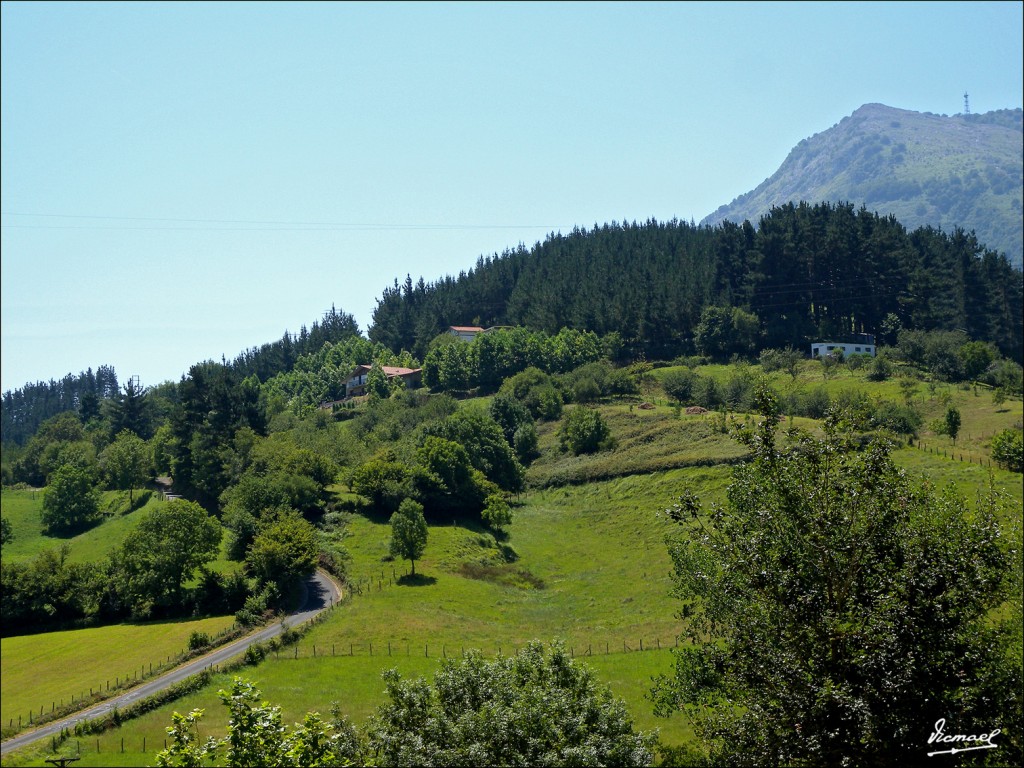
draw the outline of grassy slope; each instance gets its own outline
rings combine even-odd
[[[45,550],[58,548],[65,543],[70,547],[68,562],[90,562],[102,560],[121,543],[126,536],[148,512],[168,502],[153,497],[141,508],[130,513],[111,516],[92,528],[72,537],[65,538],[45,535],[41,520],[44,491],[3,489],[0,498],[3,516],[10,519],[14,539],[3,547],[3,557],[6,562],[29,560]],[[208,566],[215,572],[228,572],[241,565],[226,558],[227,532],[225,528],[219,558]],[[104,492],[103,506],[116,506],[116,492]]]
[[[482,531],[456,526],[432,526],[426,553],[417,566],[423,585],[391,585],[392,566],[399,577],[408,570],[405,562],[385,562],[389,529],[383,521],[354,516],[349,539],[354,579],[385,576],[317,626],[298,645],[298,661],[290,649],[247,673],[260,682],[267,700],[281,704],[290,723],[312,708],[326,712],[334,699],[355,722],[362,722],[382,699],[380,672],[391,665],[415,675],[431,672],[441,651],[456,656],[462,647],[478,647],[486,653],[509,652],[531,639],[565,638],[579,656],[590,650],[597,675],[624,697],[640,728],[660,727],[668,743],[680,743],[690,733],[680,718],[656,721],[645,698],[652,675],[669,671],[676,627],[674,602],[669,596],[669,560],[662,540],[668,524],[658,516],[686,484],[707,498],[720,498],[728,477],[726,467],[685,469],[530,494],[519,508],[506,542],[498,542]],[[225,722],[215,691],[228,685],[227,676],[199,693],[159,709],[120,729],[137,753],[144,734],[148,744],[161,743],[172,712],[204,707],[211,728]],[[505,562],[501,543],[516,554],[511,569],[525,569],[544,582],[543,588],[509,586],[459,575],[462,562]],[[112,756],[101,744],[101,754],[87,754],[80,765],[106,765]],[[634,652],[643,640],[645,649],[661,645],[663,650],[623,653],[623,643]],[[133,758],[139,765],[148,759],[138,753]],[[386,657],[389,640],[394,657]],[[319,658],[312,658],[314,644]]]
[[[45,490],[14,490],[4,489],[0,498],[2,505],[2,514],[11,521],[14,539],[4,547],[4,556],[8,561],[30,559],[45,549],[55,549],[65,542],[72,548],[68,559],[73,562],[87,562],[101,559],[117,545],[147,511],[164,502],[151,498],[146,505],[131,513],[107,517],[101,523],[73,537],[50,536],[43,532],[42,517],[42,508]],[[101,506],[105,508],[114,504],[116,492],[104,492]]]
[[[729,467],[691,467],[533,491],[524,496],[506,541],[497,541],[480,528],[452,526],[432,527],[425,557],[417,563],[418,585],[396,585],[392,578],[407,572],[407,563],[387,561],[388,527],[385,520],[355,515],[346,544],[352,554],[351,573],[365,590],[311,631],[298,647],[299,658],[270,659],[248,673],[262,685],[266,698],[282,705],[289,724],[311,708],[326,712],[333,700],[357,723],[370,714],[382,695],[379,671],[393,665],[410,675],[431,673],[442,646],[450,656],[463,647],[476,647],[491,655],[530,640],[563,637],[579,654],[594,651],[588,662],[625,699],[640,728],[660,727],[666,743],[679,744],[690,736],[681,718],[656,720],[645,697],[652,675],[670,669],[670,652],[619,653],[624,642],[631,648],[672,644],[677,625],[668,576],[669,563],[663,543],[666,523],[657,516],[686,485],[707,501],[721,499],[729,477]],[[689,449],[703,420],[677,416],[657,388],[646,395],[660,405],[650,412],[622,405],[601,406],[620,444],[615,452],[574,460],[556,453],[557,424],[540,428],[542,456],[529,473],[537,485],[559,474],[599,476],[620,462],[631,462],[637,469],[652,468]],[[204,690],[152,713],[101,739],[102,754],[86,754],[80,765],[145,764],[153,759],[139,753],[142,737],[160,746],[172,712],[199,706],[207,710],[205,734],[226,721],[215,692],[230,682],[224,677]],[[929,420],[945,413],[944,391],[962,412],[963,424],[956,454],[986,456],[990,435],[1021,420],[1021,401],[1012,400],[995,409],[989,396],[939,384],[933,391],[922,382],[914,398]],[[894,459],[916,477],[929,478],[938,485],[951,483],[970,498],[991,479],[1011,496],[1018,521],[1023,503],[1020,476],[913,447],[898,449]],[[897,382],[867,383],[861,372],[842,371],[825,381],[817,364],[807,363],[797,382],[782,374],[772,375],[779,389],[824,386],[834,395],[845,388],[903,402]],[[493,565],[499,580],[469,579],[459,570],[464,562]],[[704,449],[723,459],[738,450],[726,437],[711,433]],[[924,445],[952,447],[950,439],[924,432]],[[723,378],[731,374],[727,366],[706,366],[700,373]],[[123,734],[129,755],[111,754]],[[394,657],[385,657],[390,640]]]
[[[194,630],[214,635],[233,625],[233,618],[229,616],[192,621],[129,624],[6,638],[0,640],[3,673],[0,688],[0,718],[5,726],[12,720],[16,723],[20,715],[27,722],[30,709],[38,715],[40,705],[49,713],[52,704],[68,703],[73,695],[76,700],[88,694],[91,688],[99,689],[140,672],[151,664],[156,668],[170,656],[175,656],[187,649],[189,636]]]

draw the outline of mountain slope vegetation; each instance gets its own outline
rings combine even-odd
[[[866,104],[831,128],[798,143],[774,175],[705,218],[702,224],[755,222],[773,207],[796,201],[843,201],[865,206],[884,215],[893,214],[910,230],[929,225],[950,233],[956,227],[975,232],[979,240],[992,249],[1006,254],[1013,264],[1021,266],[1024,237],[1022,218],[1022,186],[1024,182],[1024,161],[1022,157],[1022,109],[1005,109],[982,114],[938,115],[898,109],[879,104]]]

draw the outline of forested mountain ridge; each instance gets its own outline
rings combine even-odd
[[[691,351],[694,332],[707,307],[734,307],[757,316],[759,348],[792,346],[802,349],[815,338],[860,332],[892,335],[898,327],[922,330],[965,330],[973,339],[995,342],[1007,357],[1022,358],[1022,274],[1002,255],[984,248],[974,236],[957,228],[949,234],[927,226],[910,232],[892,216],[885,217],[850,204],[802,204],[776,207],[755,226],[750,223],[697,226],[678,221],[612,224],[550,236],[528,250],[522,246],[491,258],[480,258],[473,270],[429,284],[409,278],[385,290],[375,310],[369,337],[394,350],[407,349],[422,358],[431,339],[449,325],[518,325],[554,334],[564,327],[621,335],[629,352],[660,360]]]
[[[897,217],[909,230],[928,225],[950,232],[957,226],[975,233],[986,246],[1006,254],[1014,265],[1021,266],[1024,252],[1024,226],[1022,216],[1022,186],[1024,182],[1021,109],[944,116],[898,109],[879,104],[866,104],[828,130],[799,142],[773,176],[705,218],[701,223],[713,225],[726,221],[756,221],[773,207],[792,201],[844,201]]]

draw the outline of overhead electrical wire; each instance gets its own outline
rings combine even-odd
[[[8,212],[0,212],[2,216],[104,221],[145,222],[159,222],[183,224],[218,225],[245,225],[234,227],[221,227],[201,226],[183,227],[169,226],[165,227],[110,225],[94,225],[0,224],[0,227],[11,229],[59,229],[149,231],[346,231],[380,231],[469,230],[532,229],[559,230],[568,228],[563,225],[531,224],[468,224],[333,222],[312,222],[269,220],[183,218],[38,213]]]

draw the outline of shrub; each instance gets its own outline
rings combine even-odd
[[[697,375],[695,379],[693,387],[692,398],[695,403],[700,406],[709,410],[714,410],[721,406],[724,402],[721,390],[715,379]]]
[[[803,357],[801,353],[791,347],[784,349],[764,349],[759,356],[759,363],[764,373],[770,373],[776,371],[785,371],[795,378],[799,372],[799,367]]]
[[[535,426],[531,423],[520,425],[513,437],[513,447],[520,461],[526,463],[538,455],[538,437]]]
[[[686,404],[691,398],[697,374],[691,368],[682,368],[666,372],[662,380],[662,386],[667,395],[677,402]]]
[[[873,359],[870,354],[858,353],[850,354],[846,359],[846,365],[851,370],[857,370],[869,363]]]
[[[188,641],[188,648],[190,651],[194,651],[210,645],[212,641],[210,635],[204,632],[198,631],[193,631],[190,635]]]
[[[875,409],[873,420],[878,427],[890,430],[898,434],[913,435],[922,424],[922,417],[912,408],[886,400],[882,400]]]
[[[1011,429],[1006,429],[994,436],[991,443],[992,451],[992,457],[999,465],[1005,469],[1016,472],[1024,472],[1024,437],[1021,430]]]
[[[244,655],[244,660],[247,665],[256,666],[266,658],[267,650],[261,643],[254,643],[247,648]]]
[[[425,679],[403,680],[395,669],[384,674],[387,698],[370,726],[369,743],[382,765],[653,765],[654,736],[636,732],[625,707],[606,686],[599,684],[590,669],[572,660],[563,644],[555,643],[548,650],[534,640],[514,656],[487,660],[477,651],[466,652],[460,660],[445,661],[430,684]]]
[[[886,355],[880,354],[871,361],[871,366],[867,373],[867,377],[868,381],[884,381],[893,375],[893,364]]]
[[[567,416],[560,432],[560,441],[563,450],[569,450],[575,455],[595,452],[612,446],[612,440],[610,430],[600,413],[593,409],[577,406]]]
[[[492,528],[497,529],[503,528],[512,522],[512,512],[509,505],[501,494],[491,494],[486,499],[484,508],[481,515],[485,523]]]
[[[95,488],[95,477],[90,470],[70,464],[58,468],[53,474],[44,496],[42,511],[42,520],[45,530],[50,533],[76,531],[97,521],[99,517],[99,493]]]

